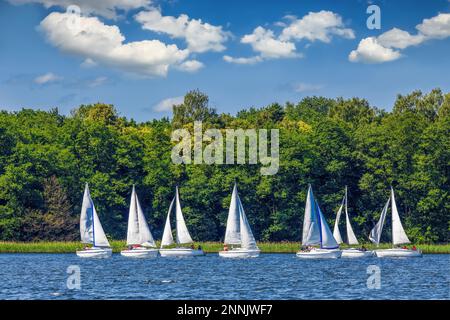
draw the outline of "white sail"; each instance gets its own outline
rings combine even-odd
[[[156,245],[147,223],[141,206],[138,199],[134,185],[133,187],[130,205],[128,222],[127,241],[127,245],[133,245],[138,244],[151,247],[155,247]]]
[[[349,216],[348,211],[348,203],[347,190],[347,186],[345,189],[345,206],[346,222],[347,242],[351,245],[355,245],[359,244],[357,239],[355,235],[351,225]]]
[[[391,202],[392,214],[392,236],[393,244],[396,245],[410,243],[410,241],[407,236],[403,228],[398,212],[395,199],[394,192],[393,188],[391,186],[391,198],[392,204]]]
[[[170,216],[173,209],[173,206],[175,202],[175,196],[170,205],[167,216],[165,226],[161,243],[161,247],[170,245],[174,243],[171,226],[170,220]]]
[[[320,244],[320,224],[318,220],[318,216],[316,212],[316,208],[315,201],[311,185],[309,185],[305,208],[305,212],[304,216],[302,238],[302,245],[305,246],[312,245],[316,245]]]
[[[225,236],[224,243],[227,244],[241,244],[240,223],[239,205],[238,200],[239,202],[237,191],[237,186],[235,182],[232,194],[229,211],[227,221]]]
[[[384,223],[387,211],[389,206],[390,200],[390,198],[389,198],[383,209],[378,222],[377,223],[370,233],[369,238],[372,242],[378,245],[379,245],[383,228]]]
[[[137,194],[136,195],[136,201],[138,218],[139,226],[140,244],[144,246],[151,247],[156,247],[156,244],[150,230],[141,206],[138,199]]]
[[[333,235],[326,221],[324,216],[323,215],[317,202],[316,203],[316,209],[320,220],[320,224],[321,228],[320,235],[321,248],[330,249],[334,249],[339,247],[339,245]]]
[[[343,243],[339,228],[340,217],[343,209],[343,203],[342,203],[336,215],[336,218],[334,226],[333,235],[336,240],[339,244]]]
[[[245,249],[257,249],[256,241],[251,230],[251,228],[249,224],[243,207],[238,194],[237,193],[238,207],[239,207],[240,225],[241,247]]]
[[[88,184],[86,183],[83,199],[82,208],[80,218],[80,229],[81,241],[84,243],[93,244],[93,246],[102,247],[110,247],[110,245],[103,230],[94,205],[90,195]]]
[[[181,244],[192,243],[193,241],[190,235],[186,225],[185,222],[182,212],[180,202],[179,200],[178,187],[176,187],[176,238],[177,244]]]
[[[137,213],[137,209],[136,196],[134,185],[133,187],[130,204],[128,221],[127,238],[127,245],[133,245],[140,244],[139,229],[139,222]]]

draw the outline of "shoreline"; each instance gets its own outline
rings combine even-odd
[[[32,242],[14,242],[0,241],[0,253],[72,253],[83,248],[83,244],[77,241]],[[257,242],[262,253],[284,253],[289,254],[296,253],[300,247],[300,242]],[[423,254],[450,254],[450,242],[443,244],[415,244],[416,247],[422,250]],[[194,242],[196,248],[199,244],[206,253],[216,253],[223,249],[223,243],[219,242]],[[112,240],[110,243],[114,253],[118,253],[126,247],[126,242],[123,240]],[[389,243],[385,243],[379,245],[378,249],[383,249],[390,248],[393,246]],[[369,250],[377,249],[375,245],[365,243],[364,246]],[[342,250],[350,246],[342,245]],[[158,247],[159,249],[159,242],[157,242]],[[412,244],[407,247],[412,247]]]

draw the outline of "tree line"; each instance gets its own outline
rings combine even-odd
[[[416,242],[447,242],[450,229],[450,195],[449,178],[450,156],[450,94],[435,89],[425,94],[420,91],[398,96],[390,112],[371,106],[366,99],[344,98],[306,97],[297,103],[273,104],[260,108],[249,108],[232,115],[219,112],[209,105],[208,96],[197,90],[187,93],[182,104],[173,106],[173,117],[139,123],[119,115],[114,106],[100,103],[80,106],[68,115],[61,115],[56,108],[49,111],[25,109],[15,112],[0,111],[0,240],[75,240],[79,238],[78,223],[84,185],[88,181],[94,202],[107,235],[117,239],[125,239],[129,200],[134,183],[154,237],[161,238],[168,207],[178,184],[186,221],[193,238],[198,241],[223,239],[232,187],[235,180],[249,221],[258,240],[283,241],[300,241],[307,185],[313,185],[315,195],[327,219],[332,223],[344,193],[344,187],[348,186],[349,210],[357,238],[365,242],[389,195],[389,186],[394,187],[402,221],[409,238]],[[260,174],[260,164],[248,165],[178,165],[171,162],[171,132],[178,127],[193,130],[194,120],[203,120],[203,128],[280,129],[280,166],[277,175],[265,176]]]

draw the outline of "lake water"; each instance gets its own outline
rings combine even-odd
[[[115,253],[111,259],[97,260],[82,260],[74,254],[0,254],[0,299],[450,299],[450,255],[425,255],[421,258],[403,259],[359,259],[351,260],[344,259],[332,260],[300,260],[292,254],[262,254],[259,258],[243,260],[226,260],[215,254],[209,254],[204,257],[177,259],[166,259],[162,258],[141,260],[127,259]],[[80,290],[67,288],[68,266],[79,266],[81,285]],[[375,265],[371,270],[375,270],[379,267],[381,289],[369,289],[367,285],[368,277],[375,274],[368,274],[369,265]]]

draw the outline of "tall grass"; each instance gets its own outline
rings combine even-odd
[[[83,244],[79,242],[43,242],[0,242],[0,253],[72,253],[83,248]],[[286,242],[259,242],[258,245],[263,253],[294,253],[299,250],[300,244],[299,242]],[[446,254],[450,254],[450,243],[445,244],[417,244],[416,247],[420,249],[425,253]],[[196,242],[195,247],[201,245],[204,251],[208,253],[214,253],[222,250],[223,244],[219,242]],[[110,242],[114,252],[119,252],[126,247],[126,243],[124,240],[114,240]],[[378,247],[371,244],[363,244],[368,250],[375,249]],[[380,249],[389,248],[393,246],[390,244],[381,244],[378,248]],[[341,248],[345,248],[349,246],[342,245]]]

